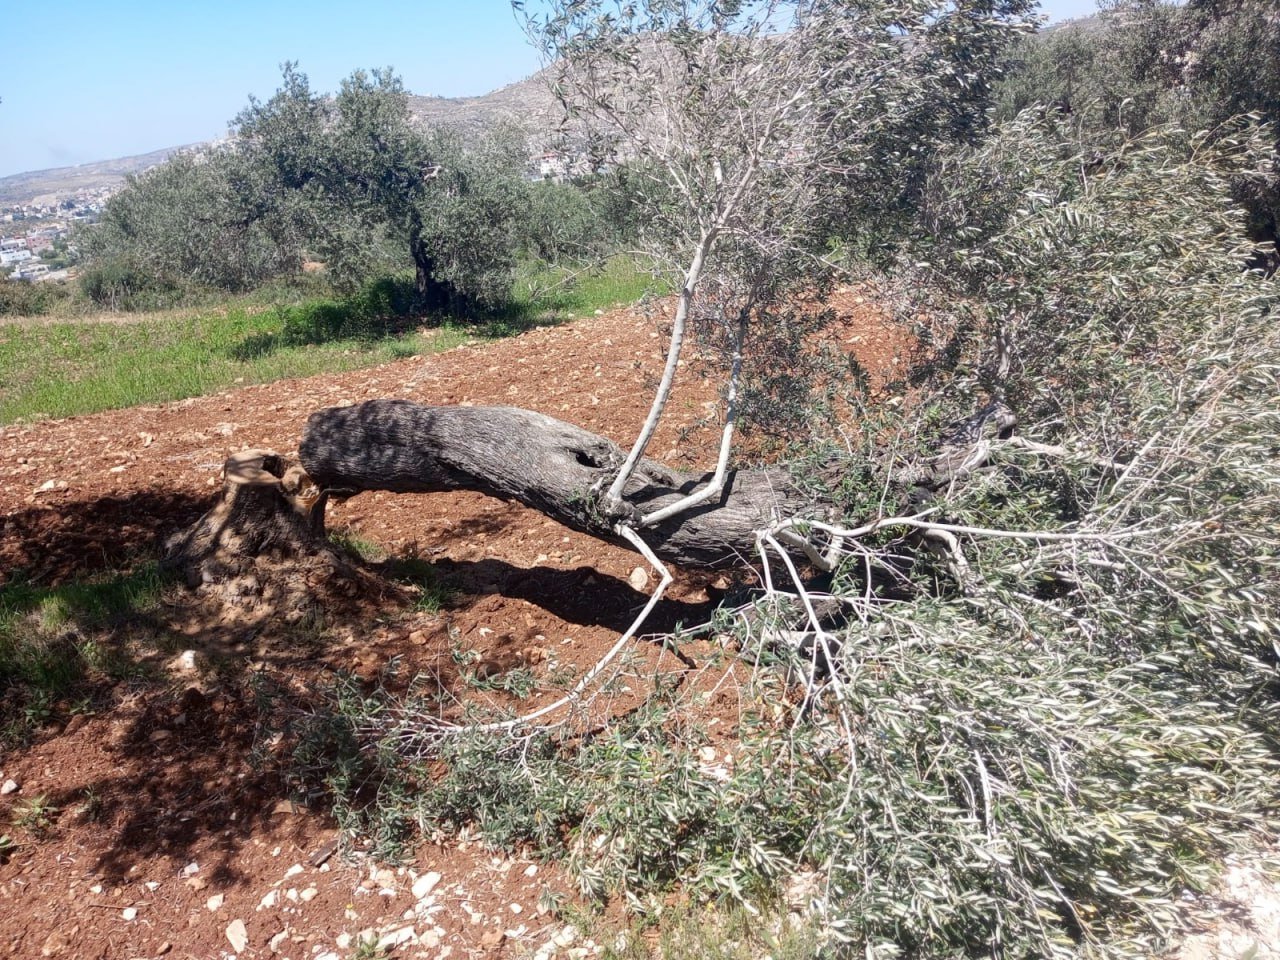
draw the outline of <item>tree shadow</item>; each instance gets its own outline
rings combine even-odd
[[[617,632],[624,630],[648,601],[649,596],[635,589],[628,582],[586,566],[564,569],[545,567],[523,568],[492,558],[472,561],[441,558],[433,563],[445,583],[464,596],[453,603],[454,607],[463,607],[487,595],[497,594],[506,598],[523,600],[571,624],[586,627],[601,627]],[[690,625],[708,620],[719,601],[713,597],[703,602],[664,598],[654,609],[646,625],[647,632],[662,633],[673,631],[679,624]]]
[[[152,487],[122,495],[83,499],[51,499],[47,504],[14,513],[4,518],[4,537],[0,541],[0,587],[20,574],[26,582],[53,586],[77,578],[128,565],[141,558],[158,556],[165,536],[192,523],[216,502],[217,493],[197,494]]]

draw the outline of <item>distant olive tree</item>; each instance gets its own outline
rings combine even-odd
[[[285,211],[282,221],[297,225],[340,280],[360,279],[392,246],[413,269],[423,306],[435,310],[461,299],[494,304],[509,291],[526,195],[520,176],[525,162],[523,143],[510,131],[488,131],[464,143],[459,136],[442,130],[424,131],[412,122],[402,81],[388,70],[352,73],[332,100],[315,93],[293,65],[285,65],[282,87],[266,102],[253,101],[237,118],[234,129],[241,154],[251,172],[264,209]]]
[[[108,200],[97,223],[77,232],[76,243],[86,267],[82,282],[93,300],[111,306],[176,299],[199,287],[239,291],[249,289],[269,278],[298,269],[301,258],[300,236],[283,243],[281,233],[240,188],[244,160],[234,154],[210,152],[193,155],[180,155],[143,174],[129,178],[125,187]]]

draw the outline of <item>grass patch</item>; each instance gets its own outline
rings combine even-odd
[[[155,563],[146,563],[131,572],[49,587],[32,584],[17,578],[0,588],[0,694],[16,689],[18,696],[5,696],[6,709],[0,741],[17,741],[49,719],[56,701],[66,697],[95,675],[117,678],[132,674],[138,667],[120,641],[104,639],[104,631],[143,622],[158,605],[166,582]]]
[[[444,351],[474,338],[506,337],[536,325],[635,300],[654,287],[652,278],[630,259],[616,258],[603,267],[568,280],[565,272],[546,266],[525,267],[519,293],[506,309],[468,321],[435,317],[432,329],[418,328],[423,319],[412,314],[412,286],[405,278],[382,278],[346,298],[316,297],[311,287],[275,287],[203,309],[53,322],[0,324],[0,424],[63,417],[200,396],[239,385],[360,369],[408,357]],[[268,305],[270,297],[293,299]]]
[[[148,319],[129,324],[65,323],[38,327],[0,326],[0,424],[62,417],[199,396],[237,385],[357,369],[405,357],[442,351],[465,342],[467,332],[454,328],[391,336],[381,340],[339,339],[321,343],[290,343],[285,336],[292,314],[278,310],[254,313],[240,307],[184,318]]]

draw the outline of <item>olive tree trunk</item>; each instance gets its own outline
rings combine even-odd
[[[299,450],[300,463],[313,482],[330,493],[348,495],[363,491],[424,492],[468,490],[522,503],[571,528],[632,550],[635,546],[613,532],[616,518],[599,511],[600,492],[615,478],[627,452],[605,438],[543,414],[512,407],[427,406],[399,400],[375,400],[352,406],[325,409],[310,415]],[[797,491],[785,470],[730,471],[719,497],[644,530],[645,539],[659,558],[680,565],[750,564],[756,553],[756,532],[782,516],[826,516],[828,508]],[[623,491],[622,509],[638,517],[680,500],[708,479],[709,474],[682,473],[643,459]]]

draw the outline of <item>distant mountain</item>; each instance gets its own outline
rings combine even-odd
[[[141,155],[83,164],[74,166],[27,172],[0,178],[0,206],[36,203],[50,203],[84,191],[92,191],[118,186],[127,175],[139,173],[163,162],[174,154],[197,145],[185,145],[162,149]]]
[[[452,127],[463,131],[476,130],[497,123],[511,123],[527,132],[535,149],[549,139],[558,119],[558,105],[541,73],[482,96],[455,98],[409,96],[409,107],[414,118],[425,125]],[[29,172],[0,178],[0,206],[53,202],[78,193],[119,186],[127,175],[139,173],[163,162],[175,153],[202,145],[194,144],[168,148],[143,155],[68,167]]]
[[[456,98],[409,96],[409,108],[414,118],[425,125],[450,127],[464,131],[477,130],[500,123],[512,124],[522,129],[535,141],[547,139],[558,124],[560,108],[549,88],[545,70],[526,79],[481,96]]]

